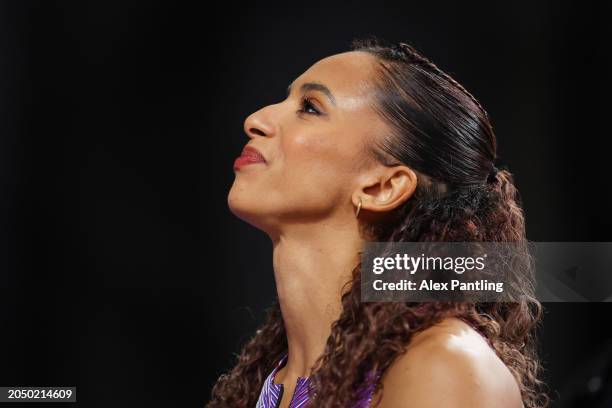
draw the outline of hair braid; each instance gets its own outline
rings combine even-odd
[[[395,56],[407,62],[426,65],[430,69],[450,83],[466,95],[478,108],[486,118],[490,118],[487,112],[478,100],[462,85],[427,58],[419,53],[413,46],[403,42],[400,42],[391,47]]]

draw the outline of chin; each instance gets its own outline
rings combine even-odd
[[[244,197],[245,193],[235,186],[237,185],[235,183],[230,190],[227,197],[227,203],[229,208],[231,212],[239,218],[243,219],[248,213],[249,205],[249,201],[253,201]]]
[[[247,196],[246,192],[240,190],[233,186],[228,195],[227,199],[227,203],[230,210],[235,216],[253,226],[267,233],[275,229],[270,225],[271,223],[270,216],[261,207],[261,200],[256,197]]]

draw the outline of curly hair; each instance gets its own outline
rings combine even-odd
[[[466,89],[408,44],[385,45],[375,37],[353,40],[351,50],[369,53],[376,57],[378,75],[372,80],[376,112],[390,125],[391,133],[370,148],[374,158],[386,165],[404,163],[414,169],[418,176],[417,189],[409,200],[390,214],[386,221],[373,224],[362,223],[363,235],[382,242],[514,242],[527,251],[525,225],[520,196],[508,169],[496,170],[496,139],[486,111]],[[327,408],[352,406],[359,395],[354,391],[374,380],[365,374],[373,370],[382,374],[397,357],[404,353],[413,336],[448,317],[457,317],[469,323],[483,334],[517,381],[525,408],[548,407],[549,401],[540,378],[541,366],[538,360],[535,333],[543,311],[529,285],[525,285],[522,300],[517,302],[361,302],[361,273],[357,264],[343,291],[341,315],[333,324],[324,352],[313,366],[309,388],[311,406]],[[253,407],[266,377],[287,350],[287,340],[279,303],[277,299],[268,311],[266,321],[242,349],[233,368],[219,377],[207,407]],[[377,381],[375,391],[381,391],[382,383]]]

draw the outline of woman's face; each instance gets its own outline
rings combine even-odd
[[[348,52],[325,58],[317,62],[291,84],[289,96],[283,101],[260,109],[246,118],[244,128],[249,139],[247,145],[260,152],[266,162],[250,163],[249,155],[238,160],[235,168],[235,179],[228,196],[228,205],[235,215],[268,232],[280,231],[286,224],[318,221],[335,217],[354,217],[355,206],[351,197],[363,180],[363,174],[373,162],[367,152],[367,147],[384,132],[383,123],[373,110],[370,85],[376,58],[364,52]]]

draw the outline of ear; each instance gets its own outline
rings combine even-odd
[[[404,165],[391,166],[393,167],[382,166],[378,167],[375,172],[367,175],[360,184],[357,190],[353,193],[352,198],[354,205],[357,206],[361,198],[362,203],[362,211],[366,210],[374,212],[388,212],[400,206],[408,200],[415,192],[417,185],[417,175],[412,169]]]

